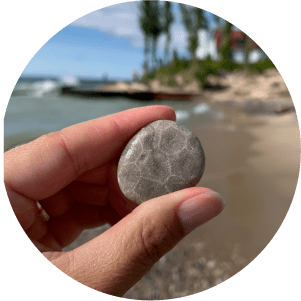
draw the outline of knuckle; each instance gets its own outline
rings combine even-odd
[[[154,223],[151,219],[145,219],[142,224],[140,232],[140,244],[143,249],[143,256],[142,260],[146,265],[151,266],[159,260],[163,255],[174,247],[179,240],[178,235],[173,231],[169,225],[162,222],[159,224]]]
[[[72,150],[72,147],[70,147],[70,143],[62,131],[61,131],[53,133],[55,138],[56,136],[57,142],[58,140],[57,145],[60,147],[64,154],[66,158],[72,167],[76,176],[78,176],[85,172],[88,168],[88,163],[85,156],[78,156],[78,154]],[[49,136],[50,140],[53,136]]]

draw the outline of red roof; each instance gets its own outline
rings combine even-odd
[[[244,50],[245,48],[244,37],[243,32],[239,31],[231,31],[231,37],[230,46],[232,50]],[[221,46],[222,42],[222,34],[221,30],[215,30],[215,37],[218,50]],[[260,49],[260,48],[254,41],[249,38],[251,41],[251,49]]]

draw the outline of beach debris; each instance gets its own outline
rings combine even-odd
[[[126,197],[138,204],[142,203],[153,198],[173,192],[182,189],[195,186],[199,181],[203,174],[205,166],[205,157],[203,149],[199,140],[191,131],[176,122],[168,120],[159,120],[148,125],[143,128],[129,141],[120,158],[117,172],[118,182],[121,190]]]

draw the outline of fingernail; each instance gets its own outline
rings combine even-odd
[[[220,194],[210,191],[203,194],[194,197],[190,199],[183,202],[179,207],[177,211],[178,216],[181,223],[186,233],[187,234],[199,226],[205,223],[217,215],[223,210],[225,204]]]

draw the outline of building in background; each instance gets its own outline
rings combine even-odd
[[[230,41],[230,45],[233,55],[233,59],[238,63],[244,63],[245,57],[246,40],[243,32],[239,30],[232,30],[231,32]],[[251,39],[247,36],[247,40],[248,39],[251,41],[250,46],[251,49],[249,55],[249,61],[250,63],[254,63],[266,57],[266,55],[258,45]],[[222,31],[219,29],[214,32],[217,50],[221,48],[223,36],[222,35]]]

